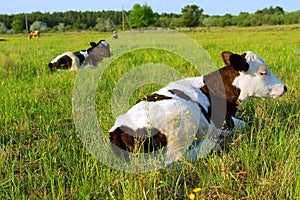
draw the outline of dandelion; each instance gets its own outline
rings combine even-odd
[[[173,124],[174,126],[178,126],[179,122],[178,121],[174,121]]]
[[[188,195],[188,197],[190,200],[194,200],[195,198],[195,194],[192,193]]]
[[[193,191],[195,193],[199,192],[203,189],[199,188],[194,188]]]

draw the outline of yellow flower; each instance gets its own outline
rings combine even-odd
[[[196,193],[201,191],[203,189],[199,188],[196,188],[192,190],[194,191],[192,192]]]
[[[193,194],[189,194],[188,197],[190,200],[194,200],[195,198],[195,194],[191,193]]]

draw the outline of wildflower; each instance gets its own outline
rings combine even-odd
[[[179,122],[178,121],[174,121],[173,124],[174,126],[178,126]]]
[[[198,140],[198,139],[197,135],[193,135],[194,139],[194,140]],[[195,189],[196,189],[196,188],[195,187]]]
[[[192,193],[188,195],[188,197],[190,200],[194,200],[195,198],[195,194]]]
[[[199,192],[203,189],[199,188],[194,188],[193,191],[195,193]]]

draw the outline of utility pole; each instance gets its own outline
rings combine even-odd
[[[124,9],[124,7],[122,4],[122,27],[124,32],[125,30],[125,20],[127,20],[128,25],[131,31],[132,28],[128,18]]]
[[[125,19],[124,15],[125,15],[124,11],[124,7],[122,4],[122,23],[123,33],[125,30]]]

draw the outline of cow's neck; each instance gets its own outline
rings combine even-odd
[[[209,74],[205,75],[203,79],[205,84],[205,85],[199,89],[206,95],[210,102],[210,106],[208,112],[212,121],[213,121],[216,127],[221,128],[231,129],[233,125],[232,118],[237,112],[238,106],[242,101],[239,101],[240,89],[239,89],[232,85],[232,83],[237,76],[239,76],[239,72],[234,70],[232,66],[228,66],[220,69]]]

